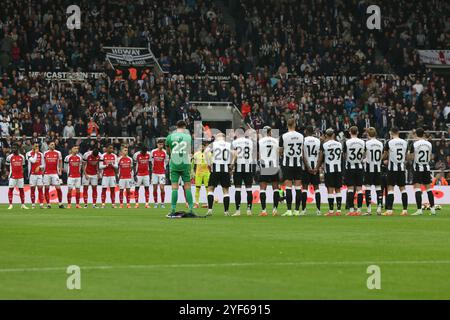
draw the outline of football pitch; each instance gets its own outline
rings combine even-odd
[[[0,299],[450,299],[450,206],[444,206],[437,216],[414,216],[400,217],[397,209],[396,216],[336,217],[315,216],[313,207],[309,206],[309,215],[302,217],[258,217],[259,206],[255,206],[253,217],[245,216],[245,203],[240,217],[224,217],[222,204],[217,204],[214,216],[203,219],[165,219],[168,209],[84,209],[19,210],[6,210],[6,205],[0,205]],[[69,265],[80,266],[80,290],[68,290],[67,285]],[[367,284],[370,274],[366,269],[371,265],[379,265],[381,289],[369,290]],[[199,209],[198,213],[205,213],[207,209]],[[410,205],[410,213],[416,209]]]

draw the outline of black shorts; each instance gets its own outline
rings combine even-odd
[[[382,181],[382,177],[380,172],[365,172],[364,179],[364,184],[367,186],[373,186],[371,185],[377,186],[381,186]]]
[[[347,186],[361,186],[363,185],[363,181],[364,173],[362,169],[347,169],[345,173],[345,182]]]
[[[289,167],[285,166],[287,167],[282,167],[283,180],[285,181],[288,180],[301,180],[302,178],[302,173],[303,171],[301,167]]]
[[[406,172],[404,171],[388,171],[387,174],[387,185],[390,186],[397,186],[402,187],[406,185]]]
[[[325,173],[325,186],[328,188],[341,188],[342,186],[342,173],[340,172],[335,172],[331,173]]]
[[[413,184],[417,184],[426,185],[431,184],[432,180],[431,177],[431,173],[428,171],[413,171]]]
[[[229,188],[231,186],[230,173],[228,172],[211,172],[208,185],[210,187],[214,187],[214,188],[220,185],[225,188]]]
[[[248,187],[252,186],[253,182],[254,173],[250,172],[234,172],[233,177],[234,185],[237,187],[241,187],[243,182],[247,187]]]
[[[306,186],[310,185],[317,186],[320,184],[320,177],[319,173],[315,174],[312,174],[305,170],[303,173],[302,182],[303,185]]]
[[[279,174],[277,173],[278,174],[266,175],[261,175],[260,174],[259,179],[260,184],[261,182],[268,183],[279,182]]]

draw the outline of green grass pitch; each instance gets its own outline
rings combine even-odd
[[[437,216],[401,217],[398,209],[394,217],[375,216],[367,217],[318,217],[314,215],[314,208],[309,205],[309,215],[304,217],[247,217],[242,207],[242,217],[224,217],[222,204],[216,204],[214,216],[206,219],[165,219],[168,209],[84,209],[19,210],[7,211],[5,205],[0,205],[0,299],[450,299],[450,207],[444,206]],[[81,290],[68,290],[66,286],[67,275],[66,270],[69,265],[78,265],[81,269]],[[374,264],[381,268],[381,290],[367,289],[367,267]],[[259,213],[257,205],[253,213]]]

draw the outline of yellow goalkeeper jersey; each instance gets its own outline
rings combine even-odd
[[[197,167],[196,168],[196,173],[204,173],[209,171],[208,166],[206,160],[205,153],[201,151],[198,151],[194,153],[193,160],[193,165],[194,163]]]

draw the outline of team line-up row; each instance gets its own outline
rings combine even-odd
[[[135,188],[135,207],[139,207],[139,187],[145,187],[145,208],[149,207],[150,185],[153,185],[153,196],[156,208],[158,204],[158,186],[161,197],[160,205],[164,207],[166,167],[169,163],[172,186],[172,213],[174,213],[178,196],[178,183],[183,180],[188,197],[190,211],[199,206],[199,192],[202,185],[208,188],[208,215],[212,215],[215,188],[220,184],[223,189],[225,214],[229,215],[229,190],[232,176],[235,187],[236,216],[240,215],[242,184],[247,192],[247,214],[252,214],[252,184],[257,173],[260,186],[261,216],[267,215],[265,191],[268,185],[272,186],[274,193],[272,215],[278,215],[280,183],[284,183],[287,210],[282,216],[300,216],[306,213],[307,186],[312,185],[315,190],[317,214],[321,214],[321,201],[318,187],[320,183],[319,169],[323,166],[325,183],[328,193],[329,215],[340,215],[342,203],[341,187],[344,181],[348,188],[346,205],[347,215],[361,215],[364,196],[362,186],[366,186],[365,196],[368,207],[364,215],[371,215],[371,187],[375,187],[377,198],[377,214],[381,214],[383,199],[381,187],[381,169],[383,161],[387,166],[387,193],[384,215],[393,215],[394,186],[398,186],[402,194],[403,215],[407,214],[408,199],[405,187],[405,163],[410,159],[413,164],[413,181],[416,191],[417,215],[422,214],[422,185],[426,188],[432,214],[435,214],[434,197],[430,189],[431,178],[430,165],[432,154],[432,144],[424,138],[424,131],[420,128],[415,131],[417,140],[408,147],[408,143],[399,137],[398,129],[391,128],[391,139],[384,144],[377,139],[375,128],[368,128],[368,141],[358,138],[358,127],[349,128],[350,138],[341,143],[336,140],[332,129],[327,130],[322,140],[314,136],[312,127],[306,128],[304,135],[296,131],[295,122],[290,119],[288,123],[288,131],[278,139],[272,136],[270,127],[264,127],[264,135],[256,144],[244,134],[236,136],[232,142],[226,141],[224,135],[218,134],[212,143],[206,144],[191,157],[190,148],[192,141],[182,122],[175,131],[164,140],[157,140],[157,148],[149,152],[145,146],[130,158],[127,146],[122,146],[119,157],[115,155],[113,145],[108,145],[102,154],[96,148],[80,155],[78,146],[72,147],[70,154],[63,160],[60,152],[55,149],[55,143],[49,142],[47,151],[40,152],[38,143],[24,157],[15,145],[7,158],[10,174],[8,197],[12,209],[13,189],[18,187],[23,208],[28,209],[25,205],[23,166],[28,162],[29,179],[32,208],[37,205],[36,188],[40,207],[50,207],[49,187],[56,187],[59,207],[64,208],[60,186],[62,171],[66,170],[68,190],[67,203],[71,207],[72,195],[75,190],[76,208],[80,208],[80,190],[83,186],[84,207],[88,207],[88,186],[92,186],[93,207],[97,207],[97,186],[101,178],[101,206],[105,207],[107,192],[109,188],[112,206],[115,207],[116,177],[118,173],[119,199],[122,208],[125,194],[126,204],[130,208],[131,188]],[[190,182],[194,172],[196,188],[195,205],[190,199]],[[253,157],[254,146],[257,151],[258,159],[256,167]],[[295,207],[292,211],[293,191],[295,189]],[[192,171],[191,160],[194,166]]]

